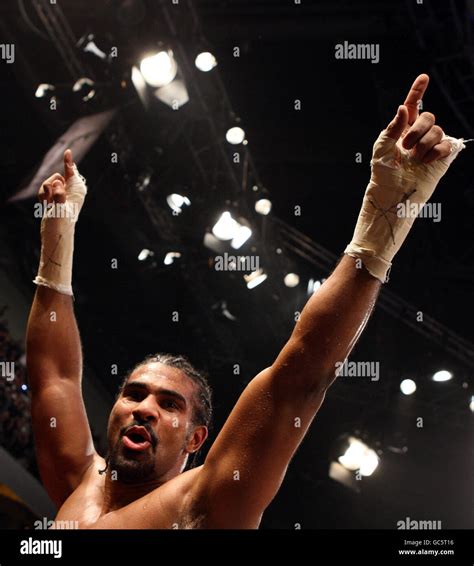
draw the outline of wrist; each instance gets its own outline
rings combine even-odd
[[[66,197],[64,202],[53,203],[48,206],[41,223],[41,250],[39,270],[34,282],[35,284],[45,286],[66,295],[73,295],[72,286],[72,271],[74,244],[75,226],[87,192],[85,181],[79,174],[76,167],[74,168],[75,174],[66,182]]]
[[[44,218],[42,222],[42,242],[39,268],[38,273],[34,281],[35,284],[45,286],[67,295],[73,295],[72,286],[72,271],[74,244],[75,224],[68,219],[62,218],[58,219]],[[53,230],[47,229],[52,227],[47,223],[53,220],[54,222]]]

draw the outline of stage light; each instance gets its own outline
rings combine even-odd
[[[379,463],[379,459],[375,451],[371,449],[364,443],[360,440],[354,437],[349,437],[348,441],[349,445],[344,454],[338,458],[339,463],[343,465],[347,469],[351,471],[359,470],[360,474],[366,476],[372,475]]]
[[[415,392],[417,388],[416,384],[413,380],[409,379],[404,379],[400,384],[400,389],[402,393],[406,395],[410,395],[414,393]]]
[[[243,129],[239,127],[232,127],[227,131],[226,135],[226,139],[230,144],[237,145],[243,142],[245,138],[245,133]]]
[[[364,455],[362,462],[359,469],[361,475],[366,476],[371,476],[379,464],[379,458],[374,450],[368,449]]]
[[[238,228],[236,233],[232,240],[231,245],[232,249],[238,249],[250,238],[252,234],[252,230],[248,227],[244,225],[240,225]]]
[[[181,253],[177,252],[168,252],[165,257],[164,260],[164,264],[166,265],[170,265],[174,263],[174,259],[176,258],[180,258],[181,257]]]
[[[212,53],[208,52],[202,52],[197,55],[195,60],[195,64],[197,68],[203,72],[208,72],[217,65],[216,59]]]
[[[142,249],[138,256],[138,260],[141,261],[145,261],[148,257],[152,257],[154,254],[154,252],[148,249]]]
[[[346,469],[353,471],[359,469],[362,461],[364,452],[366,447],[362,442],[356,439],[351,437],[349,440],[349,445],[344,454],[337,459]]]
[[[448,381],[452,379],[453,375],[452,373],[446,370],[441,370],[434,373],[432,379],[436,382],[443,382]]]
[[[470,397],[472,398],[471,399],[469,407],[470,407],[471,412],[474,412],[474,395]]]
[[[257,270],[248,275],[244,275],[244,279],[246,282],[248,290],[249,289],[253,289],[267,279],[267,274],[265,274],[261,268]]]
[[[83,77],[76,81],[76,82],[73,86],[73,92],[78,94],[84,102],[87,102],[93,98],[96,94],[94,81],[86,77]]]
[[[28,388],[26,384],[22,384],[21,387],[21,388],[23,391],[27,391]]]
[[[257,200],[255,204],[255,208],[256,212],[262,215],[268,215],[270,212],[272,207],[272,203],[269,199],[263,198],[258,200]]]
[[[321,287],[322,283],[321,281],[317,280],[315,280],[311,278],[308,283],[307,291],[308,295],[312,295],[314,293]]]
[[[176,214],[181,214],[183,205],[190,206],[191,202],[189,198],[176,193],[174,193],[167,196],[167,202],[169,206]]]
[[[177,72],[177,64],[171,50],[165,51],[164,50],[152,55],[144,58],[140,64],[140,70],[145,80],[150,86],[157,87],[162,87],[171,83],[175,79]]]
[[[300,279],[298,275],[294,273],[288,273],[284,278],[284,282],[286,286],[291,288],[296,287],[299,283]]]
[[[231,240],[236,236],[240,226],[236,220],[232,218],[231,213],[225,210],[217,222],[212,229],[212,233],[220,240],[226,241],[227,240]]]
[[[107,55],[104,51],[99,48],[95,42],[95,36],[92,34],[87,34],[78,41],[77,46],[82,48],[84,52],[92,54],[103,60],[107,60]]]
[[[45,83],[41,83],[37,88],[35,95],[36,98],[42,98],[47,96],[48,95],[52,95],[56,89],[54,85]]]

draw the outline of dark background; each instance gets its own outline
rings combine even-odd
[[[182,353],[208,371],[215,391],[216,433],[244,387],[257,372],[272,363],[293,329],[295,312],[304,307],[308,279],[328,277],[332,259],[322,263],[303,257],[301,233],[337,258],[351,237],[369,174],[371,147],[380,130],[391,120],[416,76],[425,71],[432,79],[423,104],[450,136],[474,138],[473,4],[468,2],[364,1],[240,1],[154,2],[143,0],[62,0],[59,6],[76,41],[90,32],[105,51],[116,45],[119,57],[106,64],[70,42],[72,51],[97,84],[97,94],[88,104],[73,98],[70,87],[79,77],[70,72],[56,36],[49,36],[32,2],[7,0],[0,5],[1,42],[16,44],[16,64],[1,63],[1,110],[0,265],[30,303],[39,255],[39,220],[32,215],[33,199],[8,204],[7,200],[23,187],[53,143],[78,117],[117,107],[117,116],[79,166],[90,188],[76,232],[74,275],[75,307],[88,370],[112,396],[126,371],[147,354],[159,351]],[[393,528],[403,519],[441,520],[444,528],[472,528],[472,413],[468,410],[472,387],[473,208],[472,145],[468,145],[442,181],[433,200],[442,203],[442,222],[418,219],[403,250],[397,256],[385,294],[397,307],[377,308],[351,359],[380,361],[381,379],[342,378],[333,386],[308,435],[291,464],[283,488],[264,516],[262,527],[302,528]],[[250,292],[239,273],[217,273],[212,266],[213,253],[201,244],[205,232],[228,205],[248,219],[255,235],[238,253],[257,253],[270,277]],[[171,42],[185,76],[191,101],[176,112],[157,102],[145,110],[130,82],[130,70],[159,40]],[[329,461],[338,436],[357,433],[380,452],[380,464],[373,476],[362,479],[358,494],[328,478]],[[380,62],[334,59],[334,47],[343,42],[380,44]],[[239,117],[249,145],[237,147],[243,162],[234,165],[224,134]],[[54,113],[33,95],[39,82],[57,84],[60,106]],[[253,184],[269,194],[274,208],[265,219],[253,212]],[[214,53],[219,64],[211,73],[201,73],[193,67],[194,57],[204,46]],[[193,204],[176,218],[166,204],[166,196],[173,192],[188,194]],[[413,397],[402,396],[398,385],[404,377],[414,378],[419,388]],[[433,383],[429,376],[438,369],[450,369],[455,379],[446,383]],[[282,276],[291,270],[301,275],[298,288],[285,288]],[[181,259],[169,267],[162,264],[166,251],[181,250]],[[151,261],[137,262],[142,247],[156,252]],[[413,320],[417,310],[440,324],[436,326]],[[224,301],[237,321],[226,320],[218,306]],[[296,228],[300,245],[291,244],[287,231]],[[99,448],[104,449],[105,431],[95,431]],[[171,322],[172,311],[179,311],[180,323]],[[118,364],[120,376],[111,375],[111,364]],[[119,153],[119,164],[111,163],[111,152]],[[145,176],[150,182],[144,191],[138,190]],[[111,258],[118,258],[119,269],[111,269]],[[240,364],[241,375],[234,375],[233,364]],[[301,216],[294,216],[294,206],[301,206]],[[424,419],[423,429],[416,426],[418,416]],[[241,57],[232,56],[237,45]]]

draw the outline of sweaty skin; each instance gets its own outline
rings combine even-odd
[[[192,422],[195,384],[179,370],[156,362],[135,369],[111,411],[108,429],[108,445],[115,458],[104,474],[106,463],[95,451],[81,393],[82,360],[81,345],[71,297],[38,285],[28,322],[27,339],[27,361],[32,401],[32,415],[38,463],[44,485],[58,509],[57,521],[77,521],[79,528],[175,529],[192,528],[258,528],[263,513],[278,491],[289,463],[322,403],[328,388],[335,379],[336,367],[346,359],[364,328],[374,306],[381,284],[351,257],[345,255],[331,275],[305,306],[291,336],[273,364],[262,371],[246,387],[212,446],[202,466],[183,472],[188,456],[199,449],[208,436],[206,427]],[[447,156],[451,148],[441,141],[442,131],[436,126],[432,115],[418,117],[417,105],[428,85],[428,75],[420,75],[412,86],[402,110],[387,128],[398,139],[403,132],[404,147],[414,150],[420,160],[430,161]],[[51,202],[64,202],[64,183],[71,172],[72,155],[69,150],[65,152],[65,178],[57,174],[43,184],[40,197]],[[151,439],[138,446],[126,437],[137,423],[144,426]],[[56,311],[56,322],[51,322],[50,311]],[[147,470],[141,478],[136,469]]]

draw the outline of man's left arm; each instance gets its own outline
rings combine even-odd
[[[244,391],[208,454],[194,491],[197,498],[204,499],[205,513],[212,528],[251,528],[257,526],[263,512],[278,491],[289,463],[323,401],[326,390],[334,379],[336,362],[345,360],[361,333],[372,311],[381,284],[364,269],[358,269],[354,258],[344,256],[332,274],[306,304],[289,340],[273,364],[254,378]]]
[[[392,260],[409,232],[415,218],[398,213],[399,207],[410,199],[421,207],[430,198],[437,184],[464,145],[463,141],[446,136],[430,112],[418,113],[419,103],[428,85],[429,77],[423,73],[414,82],[403,105],[399,107],[397,114],[375,142],[371,164],[371,175],[353,237],[336,269],[306,305],[289,340],[273,364],[252,380],[242,394],[210,451],[190,495],[202,509],[208,520],[208,526],[216,528],[252,528],[258,525],[263,512],[278,491],[289,463],[323,401],[327,389],[336,377],[336,365],[345,361],[363,330],[372,311],[382,282],[386,281]]]

